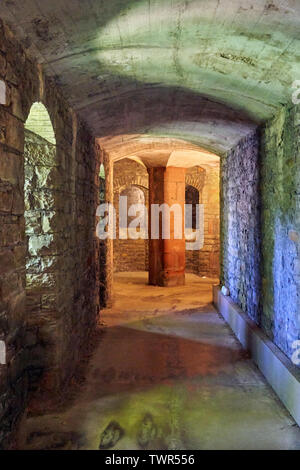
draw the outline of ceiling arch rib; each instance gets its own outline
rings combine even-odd
[[[97,142],[100,147],[108,156],[114,162],[127,158],[134,160],[147,168],[156,167],[166,167],[170,166],[175,167],[188,168],[199,165],[206,167],[218,166],[220,160],[219,156],[193,144],[178,139],[160,138],[154,138],[150,136],[136,135],[133,139],[132,136],[122,136],[122,139],[118,138],[114,138],[98,139]]]

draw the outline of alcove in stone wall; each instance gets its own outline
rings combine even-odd
[[[26,312],[28,363],[29,384],[32,391],[36,388],[39,380],[45,371],[55,364],[55,322],[57,306],[56,301],[57,286],[58,256],[56,242],[56,237],[58,230],[57,219],[58,215],[57,210],[56,192],[59,188],[59,181],[58,168],[56,162],[56,141],[50,118],[44,104],[34,102],[25,125],[24,160],[24,177],[25,229],[27,244],[26,267]]]

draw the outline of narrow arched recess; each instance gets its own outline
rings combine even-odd
[[[53,127],[47,110],[42,103],[36,102],[32,106],[25,124],[24,157],[24,177],[25,232],[27,240],[26,269],[26,316],[28,355],[28,365],[29,385],[32,392],[40,385],[40,379],[45,376],[55,365],[55,334],[54,329],[57,307],[57,276],[58,262],[56,237],[57,227],[57,211],[56,190],[59,183],[58,170],[56,160],[56,141]],[[47,378],[49,388],[53,386]]]
[[[118,221],[120,209],[119,202],[119,196],[127,197],[127,204],[128,208],[134,204],[144,204],[148,212],[149,202],[149,182],[147,170],[142,164],[130,159],[126,158],[114,163],[114,179],[113,183],[114,199],[114,205],[116,209],[117,219]],[[138,239],[134,239],[135,236],[131,233],[130,224],[135,217],[127,217],[125,224],[117,227],[117,236],[113,243],[114,257],[114,272],[139,271],[148,271],[149,265],[148,233],[145,233],[145,229],[139,228]]]

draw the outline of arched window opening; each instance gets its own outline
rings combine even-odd
[[[103,163],[100,165],[99,177],[104,180],[105,180],[105,169]]]
[[[199,204],[199,191],[195,187],[188,185],[186,185],[185,194],[185,204],[191,206],[192,213],[192,217],[185,217],[185,228],[187,229],[191,229],[195,230],[198,228],[197,225],[197,204]]]
[[[145,196],[143,190],[137,186],[133,185],[129,187],[124,189],[120,194],[121,197],[127,197],[127,204],[128,208],[133,205],[140,204],[145,205]],[[134,220],[135,216],[128,216],[128,214],[126,220],[121,221],[120,226],[120,228],[122,228],[126,229],[129,225],[132,220]]]
[[[43,104],[39,102],[35,102],[32,106],[28,117],[25,124],[25,129],[30,131],[44,139],[50,143],[56,145],[56,141],[53,127],[50,118],[49,114],[47,110]]]
[[[56,143],[53,127],[48,112],[42,103],[34,103],[25,125],[24,160],[24,173],[25,231],[27,239],[26,272],[26,296],[27,330],[32,340],[29,349],[29,374],[31,390],[35,389],[38,380],[46,369],[52,366],[50,358],[54,357],[53,351],[48,352],[47,348],[53,347],[53,337],[55,333],[53,325],[57,307],[56,297],[57,293],[57,259],[56,235],[57,229],[56,190],[59,183],[56,161]]]
[[[5,105],[6,105],[6,85],[4,81],[2,80],[0,80],[0,104]]]
[[[105,202],[105,169],[103,164],[102,162],[100,166],[99,177],[99,200],[100,204]]]

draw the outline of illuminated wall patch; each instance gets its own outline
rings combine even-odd
[[[6,346],[4,341],[0,341],[0,365],[5,365],[6,363]]]
[[[6,85],[4,81],[0,80],[0,104],[5,105],[6,103]]]

